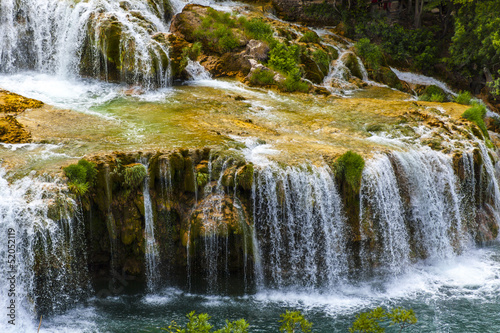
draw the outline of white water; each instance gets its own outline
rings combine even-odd
[[[109,27],[118,27],[120,35],[118,49],[109,52],[120,52],[120,60],[122,67],[119,80],[135,84],[140,84],[145,87],[166,86],[170,84],[169,69],[161,59],[168,58],[168,47],[153,37],[155,32],[169,32],[164,18],[165,12],[161,1],[150,1],[151,7],[146,1],[130,0],[123,4],[117,1],[97,0],[71,2],[54,0],[41,1],[37,0],[3,0],[0,5],[0,72],[14,73],[19,71],[30,70],[66,78],[77,78],[82,73],[99,78],[109,79],[108,64],[103,58],[112,54],[108,52],[108,42],[112,33]]]
[[[435,85],[439,87],[449,94],[454,96],[456,95],[445,83],[434,78],[419,74],[408,72],[403,72],[391,67],[391,69],[397,76],[400,80],[405,81],[411,84],[430,85]]]
[[[268,286],[279,288],[292,285],[312,288],[325,286],[330,287],[344,278],[347,268],[347,253],[343,250],[346,234],[345,225],[339,196],[329,170],[325,167],[319,168],[310,166],[310,170],[290,167],[283,169],[276,167],[269,167],[260,170],[256,175],[254,190],[254,221],[257,232],[264,276],[256,278]]]
[[[25,177],[10,184],[4,170],[0,168],[0,236],[2,243],[0,254],[2,267],[0,285],[2,316],[0,323],[0,332],[34,332],[36,328],[37,313],[56,313],[78,302],[87,295],[89,288],[86,251],[84,244],[84,226],[79,215],[77,203],[65,196],[62,192],[64,186],[58,183],[48,182],[33,176]],[[13,300],[15,305],[15,326],[7,322],[7,308]],[[6,280],[15,274],[15,280],[12,285]],[[9,261],[13,259],[7,254],[15,254],[15,262]],[[13,285],[15,295],[9,296]],[[12,263],[14,273],[10,273]],[[9,248],[12,243],[16,247]]]
[[[144,179],[143,188],[145,229],[145,246],[146,278],[148,290],[152,292],[157,289],[160,282],[159,279],[162,276],[158,270],[159,262],[159,252],[155,237],[155,229],[153,212],[149,186],[150,177],[146,176]],[[143,166],[148,170],[147,164]]]

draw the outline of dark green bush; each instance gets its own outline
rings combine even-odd
[[[329,68],[331,59],[327,53],[321,49],[316,49],[318,50],[313,51],[312,56],[314,60],[320,67],[325,69],[328,70]]]
[[[258,68],[253,71],[251,76],[250,77],[250,82],[255,85],[261,85],[265,86],[266,85],[271,85],[275,83],[274,78],[274,74],[272,71],[268,70],[263,70],[259,68]]]
[[[438,102],[442,102],[447,101],[446,94],[443,89],[435,85],[431,85],[427,87],[419,97],[419,100],[424,101]]]
[[[382,65],[383,59],[383,54],[379,46],[370,42],[369,38],[362,38],[355,44],[356,52],[363,60],[366,65],[373,70],[378,71]]]
[[[334,161],[333,170],[335,175],[337,179],[344,181],[349,185],[354,192],[359,192],[361,181],[362,172],[365,164],[364,159],[360,155],[352,151],[348,151],[342,155]]]
[[[285,44],[277,42],[273,42],[269,54],[269,59],[268,63],[269,67],[286,74],[297,68],[300,52],[298,46],[294,45],[286,46]]]
[[[486,108],[483,104],[475,103],[474,103],[471,108],[467,109],[462,115],[462,117],[471,121],[475,123],[479,128],[485,137],[489,139],[489,135],[486,126],[484,122],[484,118],[486,114]]]
[[[124,183],[128,186],[133,188],[139,186],[143,181],[147,174],[147,170],[145,166],[141,164],[132,164],[134,165],[127,166],[123,169]]]
[[[299,42],[308,43],[320,43],[320,38],[315,31],[307,31],[307,32],[303,34],[303,35],[299,40]]]
[[[62,169],[69,180],[68,185],[69,190],[78,195],[84,195],[88,190],[95,182],[96,177],[98,172],[94,163],[92,163],[84,159],[80,159],[77,164],[72,164]]]
[[[252,39],[267,41],[272,39],[273,31],[270,25],[266,23],[261,19],[257,18],[253,18],[248,21],[244,20],[240,20],[242,23],[248,36]]]

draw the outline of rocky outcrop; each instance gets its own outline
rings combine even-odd
[[[15,117],[27,109],[35,109],[40,107],[44,104],[37,100],[31,99],[0,89],[0,142],[9,143],[27,143],[31,142],[31,134]]]

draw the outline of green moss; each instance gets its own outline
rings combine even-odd
[[[475,103],[472,107],[466,110],[462,115],[462,117],[471,121],[475,123],[479,128],[484,136],[484,137],[489,139],[489,135],[486,126],[484,122],[484,118],[486,114],[486,108],[483,104]]]
[[[320,67],[323,72],[328,72],[331,59],[327,53],[321,49],[316,49],[318,50],[313,51],[312,56],[314,60]]]
[[[126,166],[123,171],[124,181],[124,183],[128,186],[132,188],[139,186],[143,181],[147,174],[147,171],[145,166],[141,164],[137,163],[129,166]]]
[[[317,43],[319,44],[321,40],[320,39],[316,32],[312,31],[307,31],[307,32],[303,34],[303,35],[299,40],[299,42],[308,43]]]
[[[196,178],[198,187],[201,188],[205,187],[209,180],[209,175],[206,173],[200,172],[196,174]]]
[[[238,21],[242,22],[243,26],[248,37],[252,39],[267,41],[272,39],[273,31],[270,25],[266,23],[262,20],[258,18],[254,18],[248,21],[243,17]]]
[[[472,96],[470,92],[468,91],[461,91],[458,95],[453,98],[454,102],[465,105],[469,105],[471,104]]]
[[[254,168],[253,164],[247,164],[239,169],[237,173],[237,181],[239,186],[243,189],[248,191],[252,189],[253,184]]]
[[[256,68],[252,73],[249,80],[251,84],[256,85],[260,85],[264,86],[267,85],[271,85],[275,83],[274,78],[274,74],[272,71],[268,70],[263,70],[260,68]]]
[[[334,162],[333,169],[335,175],[337,179],[344,181],[349,185],[354,192],[359,192],[361,181],[362,172],[365,164],[364,159],[360,155],[352,151],[348,151],[342,155]]]
[[[80,159],[77,164],[73,164],[63,168],[64,173],[69,180],[68,185],[69,190],[74,193],[80,196],[86,194],[89,188],[94,185],[96,177],[98,172],[94,163],[92,163],[84,159]]]
[[[446,94],[443,89],[442,89],[435,85],[431,85],[427,87],[419,97],[419,100],[424,101],[438,102],[442,102],[447,101]]]

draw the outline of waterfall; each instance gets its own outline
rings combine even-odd
[[[360,218],[362,238],[367,238],[369,233],[382,248],[380,253],[363,248],[360,256],[365,269],[373,262],[379,262],[386,272],[398,274],[408,267],[410,254],[409,238],[405,223],[405,219],[403,205],[399,191],[397,179],[388,156],[384,155],[368,162],[362,174],[362,184],[360,192]]]
[[[143,188],[144,208],[145,230],[145,253],[147,286],[149,291],[152,292],[158,287],[160,274],[158,270],[159,260],[159,254],[155,236],[155,229],[153,211],[149,187],[150,176],[146,176],[144,179]],[[147,171],[147,166],[143,164]]]
[[[346,233],[340,198],[330,172],[328,168],[311,166],[307,168],[289,167],[282,169],[276,166],[259,170],[256,174],[254,190],[254,221],[261,254],[261,263],[255,266],[263,272],[256,271],[257,281],[263,280],[264,284],[271,287],[301,286],[308,288],[331,287],[346,277],[348,266],[348,255],[345,249]]]
[[[185,69],[193,81],[197,81],[210,80],[211,76],[209,72],[197,61],[193,61],[189,59],[187,65]]]
[[[168,32],[167,21],[169,17],[169,9],[163,0],[144,1],[136,0],[122,1],[100,0],[78,1],[40,0],[3,0],[0,4],[0,72],[10,73],[29,70],[54,74],[66,77],[90,76],[111,81],[118,81],[141,85],[147,88],[158,86],[166,86],[170,84],[168,43],[164,33]]]
[[[217,287],[219,268],[223,268],[226,279],[229,275],[228,266],[228,231],[226,223],[224,223],[223,206],[227,205],[225,198],[226,193],[222,184],[222,180],[226,170],[231,163],[231,160],[224,161],[218,178],[215,184],[209,182],[204,188],[204,199],[202,205],[203,219],[202,223],[204,232],[204,252],[206,277],[209,292],[214,292]],[[208,164],[209,180],[211,179],[213,170],[213,163],[211,157]]]
[[[36,330],[36,321],[40,315],[63,311],[69,306],[73,306],[86,297],[90,288],[87,267],[87,252],[85,244],[85,230],[77,202],[67,197],[63,192],[64,185],[28,176],[9,184],[5,170],[0,169],[0,233],[2,241],[0,252],[2,267],[0,286],[0,305],[5,311],[0,326],[2,332],[16,331],[31,332]],[[6,310],[10,304],[15,304],[15,325],[7,324]]]

